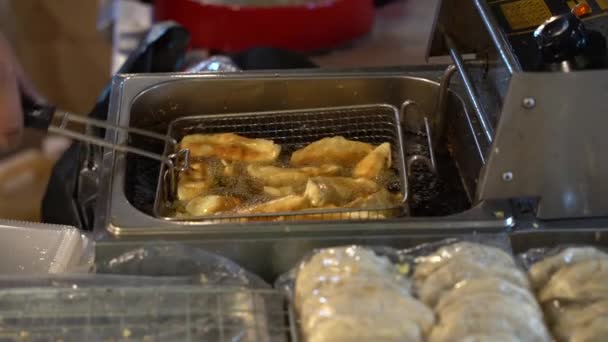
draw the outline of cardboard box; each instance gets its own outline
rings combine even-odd
[[[54,103],[63,109],[86,114],[91,108],[103,88],[110,79],[111,43],[101,34],[97,32],[97,22],[98,6],[96,1],[66,0],[9,0],[0,2],[0,28],[12,44],[24,68],[41,93]]]

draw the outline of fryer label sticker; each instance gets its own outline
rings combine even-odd
[[[515,2],[505,3],[500,5],[501,10],[509,25],[512,30],[515,31],[527,28],[534,27],[541,25],[545,20],[549,19],[552,15],[551,11],[543,0],[520,0]]]

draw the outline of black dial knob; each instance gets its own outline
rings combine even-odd
[[[564,15],[556,16],[549,19],[535,30],[534,37],[538,45],[543,63],[558,63],[572,60],[582,53],[589,44],[589,40],[588,35],[582,22],[575,16],[569,13]]]

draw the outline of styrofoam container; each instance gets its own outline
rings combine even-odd
[[[11,275],[56,274],[86,270],[93,260],[91,240],[74,227],[69,226],[55,225],[5,220],[0,220],[0,275]]]

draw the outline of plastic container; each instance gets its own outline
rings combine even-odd
[[[67,272],[86,271],[92,264],[92,242],[77,229],[70,226],[51,225],[5,220],[0,220],[0,261],[0,274],[8,275],[58,274]]]
[[[125,286],[119,276],[111,286],[97,286],[93,279],[88,286],[80,286],[78,282],[69,287],[24,287],[0,289],[1,341],[196,341],[287,342],[294,333],[287,324],[288,312],[284,308],[283,296],[273,290],[204,287],[198,286],[145,286]]]
[[[0,341],[201,341],[280,342],[295,341],[295,328],[292,311],[283,294],[230,260],[203,250],[174,243],[164,243],[156,246],[142,246],[126,252],[106,262],[97,263],[96,274],[67,274],[61,275],[0,277]]]
[[[266,5],[260,5],[261,1],[254,5],[241,5],[245,1],[224,0],[220,1],[188,0],[155,0],[155,19],[159,21],[166,20],[173,20],[181,24],[192,33],[192,47],[231,52],[237,52],[256,47],[268,47],[283,48],[303,52],[330,49],[354,39],[370,31],[374,20],[374,0],[283,1],[271,0],[265,1]]]

